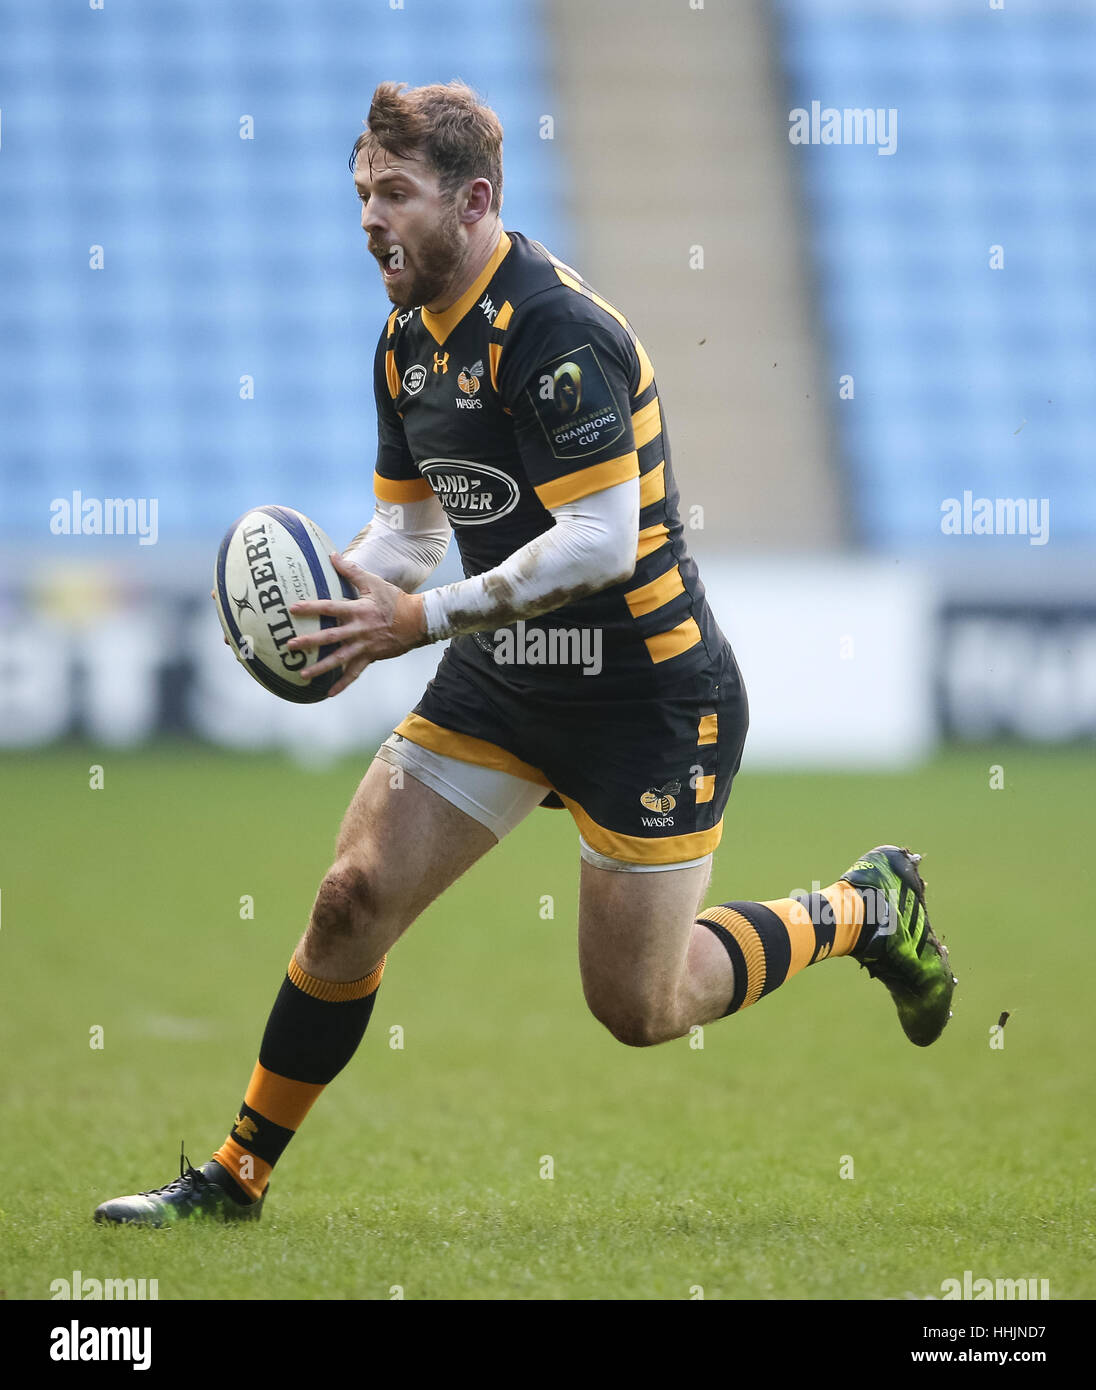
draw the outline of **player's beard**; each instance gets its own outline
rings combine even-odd
[[[390,302],[401,308],[430,304],[443,295],[451,283],[465,253],[465,244],[460,231],[461,226],[454,203],[447,208],[438,224],[425,232],[414,248],[413,254],[406,246],[404,273],[394,282],[384,282]]]

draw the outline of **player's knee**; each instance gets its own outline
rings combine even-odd
[[[622,1020],[609,1028],[616,1040],[627,1046],[634,1048],[642,1048],[654,1046],[666,1041],[667,1036],[665,1031],[643,1018]]]
[[[369,873],[361,867],[347,861],[337,861],[326,874],[321,882],[312,911],[309,933],[323,941],[333,941],[354,936],[365,928],[376,915],[375,890]]]
[[[588,1001],[592,1013],[606,1028],[616,1040],[627,1046],[639,1048],[653,1046],[665,1041],[671,1034],[666,1031],[665,1023],[654,1010],[640,1007],[627,1007],[617,1003],[606,1004]]]

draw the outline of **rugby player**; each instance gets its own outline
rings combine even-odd
[[[700,907],[747,729],[747,699],[734,657],[710,610],[684,540],[668,439],[651,361],[625,318],[539,243],[502,226],[502,130],[497,117],[460,83],[412,89],[381,83],[350,159],[365,232],[393,307],[375,352],[374,385],[379,426],[374,517],[335,562],[360,597],[294,604],[294,613],[333,615],[339,626],[288,643],[297,650],[340,644],[310,675],[341,667],[336,696],[370,665],[428,643],[452,639],[423,697],[382,746],[347,809],[331,864],[273,1006],[247,1090],[226,1141],[200,1170],[181,1158],[180,1177],[158,1190],[105,1202],[95,1219],[161,1225],[193,1216],[258,1219],[273,1167],[320,1094],[349,1061],[366,1031],[390,948],[431,902],[537,807],[567,808],[577,825],[580,847],[579,964],[590,1010],[624,1044],[644,1048],[749,1007],[814,961],[850,955],[890,989],[905,1033],[917,1045],[933,1043],[949,1018],[954,976],[927,919],[917,856],[894,845],[871,849],[820,894]],[[441,561],[455,531],[466,579],[417,593]]]

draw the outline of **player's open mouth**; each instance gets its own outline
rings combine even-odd
[[[377,260],[383,276],[386,281],[394,280],[403,272],[405,261],[401,249],[396,246],[385,251],[373,253]]]

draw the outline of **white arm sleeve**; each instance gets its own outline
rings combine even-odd
[[[435,496],[423,500],[398,504],[377,500],[374,517],[347,547],[344,557],[409,593],[418,588],[435,570],[446,554],[451,531],[442,506]]]
[[[520,548],[495,568],[477,576],[427,591],[423,599],[427,636],[432,641],[464,633],[493,629],[548,612],[628,578],[635,569],[639,518],[639,481],[632,479],[552,510],[555,525]]]

